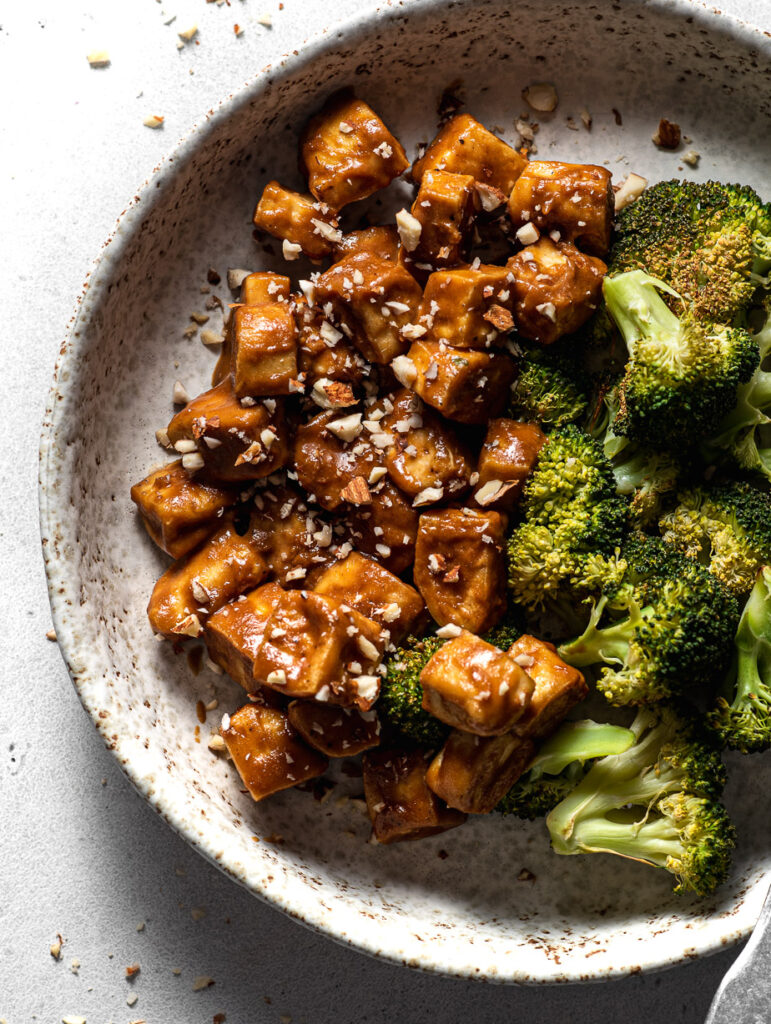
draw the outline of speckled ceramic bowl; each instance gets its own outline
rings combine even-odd
[[[736,764],[726,796],[741,836],[730,881],[714,898],[701,902],[673,898],[666,874],[614,858],[564,858],[551,854],[543,826],[490,816],[428,841],[382,848],[368,844],[369,826],[358,802],[315,801],[309,793],[288,792],[256,806],[244,795],[229,763],[213,756],[197,735],[196,701],[218,693],[221,711],[238,706],[240,690],[206,671],[194,677],[185,659],[153,639],[145,617],[146,598],[165,561],[145,536],[129,500],[129,486],[163,458],[153,433],[170,418],[172,382],[179,377],[192,394],[207,387],[213,357],[199,342],[182,336],[191,312],[202,308],[208,267],[270,268],[270,258],[252,241],[250,219],[255,200],[268,176],[297,186],[296,139],[302,120],[336,87],[352,83],[411,149],[435,131],[437,98],[450,81],[462,78],[467,109],[512,139],[522,88],[533,80],[553,80],[562,99],[555,115],[542,117],[537,149],[541,157],[607,163],[618,179],[633,168],[653,180],[684,172],[680,155],[658,151],[649,139],[662,114],[680,123],[702,159],[688,177],[740,179],[768,193],[771,158],[771,40],[763,34],[679,0],[613,3],[608,0],[506,0],[412,3],[389,6],[267,69],[196,127],[130,202],[84,288],[74,323],[60,359],[42,441],[41,496],[42,533],[55,625],[75,685],[97,728],[135,785],[167,821],[210,859],[251,891],[303,922],[356,949],[424,969],[499,982],[548,982],[606,978],[667,966],[717,949],[749,933],[771,876],[771,835],[758,825],[758,807],[768,807],[771,760],[756,758]],[[584,107],[595,119],[590,133],[580,125]],[[338,792],[355,793],[360,783],[350,779]],[[212,290],[232,301],[224,284]]]

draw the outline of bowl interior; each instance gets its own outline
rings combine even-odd
[[[224,278],[212,291],[233,302],[224,280],[227,268],[274,269],[281,263],[251,238],[251,213],[263,184],[271,177],[298,188],[297,134],[307,115],[336,87],[351,84],[382,116],[409,151],[436,131],[438,96],[459,78],[466,109],[514,142],[514,121],[525,108],[520,92],[530,81],[554,81],[561,99],[555,114],[539,116],[538,157],[607,164],[618,181],[632,169],[652,180],[673,176],[738,180],[768,191],[771,126],[769,39],[687,5],[535,0],[440,3],[413,1],[409,9],[391,8],[263,73],[193,132],[147,183],[117,227],[87,287],[58,371],[43,439],[41,496],[43,540],[57,631],[79,694],[130,778],[176,829],[240,882],[301,920],[356,948],[424,968],[503,981],[548,981],[603,977],[670,964],[737,939],[754,925],[771,868],[771,845],[756,823],[758,806],[771,781],[770,758],[734,759],[727,800],[741,834],[732,879],[714,898],[701,902],[672,897],[667,875],[615,858],[559,858],[550,853],[544,827],[491,816],[422,843],[377,847],[367,844],[369,826],[357,800],[361,780],[342,777],[330,800],[320,803],[308,792],[288,792],[257,806],[241,791],[234,770],[205,747],[211,723],[198,729],[195,702],[218,694],[221,712],[239,706],[240,688],[206,670],[194,676],[184,657],[153,640],[144,612],[149,593],[165,562],[139,525],[128,495],[130,485],[164,459],[153,433],[170,419],[172,383],[179,378],[192,395],[208,387],[213,355],[182,333],[209,297],[201,292],[211,266]],[[697,169],[684,168],[679,155],[660,151],[649,141],[661,115],[678,122],[702,156]],[[594,117],[591,132],[580,123],[584,108]],[[407,188],[395,185],[390,200],[399,203]],[[209,326],[218,326],[222,314],[214,309]]]

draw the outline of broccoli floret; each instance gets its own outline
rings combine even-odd
[[[504,618],[494,627],[486,633],[482,635],[482,639],[501,650],[506,651],[520,638],[525,631],[525,624],[519,609],[511,607]]]
[[[636,526],[646,528],[656,521],[660,515],[663,499],[675,489],[681,470],[680,464],[673,454],[643,445],[615,433],[612,424],[618,413],[618,381],[610,380],[599,384],[587,425],[587,431],[601,443],[615,478],[617,493],[630,497],[629,518]]]
[[[696,488],[679,495],[677,507],[661,517],[659,524],[663,540],[687,556],[701,563],[739,598],[751,590],[760,566],[771,562],[771,494],[759,491],[746,483],[731,483],[709,489]]]
[[[564,723],[550,738],[543,743],[528,770],[501,800],[496,809],[505,814],[512,813],[531,820],[546,814],[575,787],[588,769],[588,763],[596,758],[624,752],[634,743],[635,736],[630,730],[612,724],[583,720]]]
[[[636,742],[624,752],[597,760],[571,793],[551,811],[546,821],[554,849],[558,854],[611,853],[669,870],[675,877],[674,891],[708,895],[726,879],[736,833],[719,799],[725,780],[725,770],[714,744],[686,713],[664,707],[656,712],[640,708],[631,727]]]
[[[507,544],[510,592],[515,602],[531,610],[579,603],[592,594],[598,594],[607,581],[620,575],[616,552],[622,541],[626,522],[626,501],[616,494],[613,474],[599,444],[573,425],[553,430],[541,451],[534,471],[526,485],[522,501],[523,521],[512,533]]]
[[[653,703],[678,696],[693,679],[703,686],[720,677],[727,667],[739,613],[737,602],[714,576],[697,563],[666,546],[661,540],[641,535],[628,540],[621,552],[627,568],[621,584],[609,586],[594,607],[585,633],[560,647],[560,656],[577,668],[598,664],[603,666],[597,685],[607,700],[616,705]]]
[[[722,420],[708,441],[703,445],[702,453],[709,462],[727,456],[743,470],[760,473],[771,481],[771,372],[763,367],[763,363],[771,353],[771,297],[766,302],[766,321],[753,337],[759,348],[760,363],[748,381],[739,386],[734,407]]]
[[[733,323],[741,318],[750,304],[757,286],[771,265],[771,206],[764,204],[750,187],[713,182],[701,183],[671,180],[655,184],[621,212],[616,223],[616,239],[610,264],[611,273],[640,269],[665,282],[691,303],[694,316],[712,323]]]
[[[755,585],[743,610],[736,636],[733,662],[724,684],[724,692],[709,718],[710,724],[725,745],[745,753],[760,751],[771,747],[771,568],[764,566],[759,573]]]
[[[613,432],[653,446],[666,437],[668,446],[697,443],[714,430],[714,425],[735,405],[738,385],[750,379],[759,362],[758,344],[746,330],[696,319],[688,307],[680,318],[671,311],[660,296],[659,290],[675,294],[667,285],[642,271],[634,270],[604,280],[603,291],[608,310],[620,329],[629,351],[629,359],[618,390],[619,410],[612,423]]]
[[[534,346],[524,350],[518,364],[519,375],[512,387],[508,416],[519,421],[537,422],[546,430],[580,420],[586,410],[587,399],[582,389],[580,369],[573,353],[574,348],[567,349],[562,343],[558,342],[548,347]]]
[[[433,636],[419,639],[410,635],[396,651],[389,654],[385,661],[387,672],[382,681],[377,707],[379,717],[386,735],[395,740],[431,749],[441,746],[449,732],[449,728],[422,708],[423,691],[419,681],[420,673],[432,655],[442,647],[446,640]]]

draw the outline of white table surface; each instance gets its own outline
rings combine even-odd
[[[739,951],[734,949],[669,972],[591,986],[530,989],[486,986],[415,973],[363,957],[312,933],[250,896],[197,855],[136,795],[81,708],[56,646],[45,638],[51,625],[39,543],[36,483],[38,435],[56,354],[88,268],[134,189],[197,118],[261,67],[317,32],[332,31],[354,11],[377,6],[374,0],[283,0],[230,0],[221,5],[195,0],[4,0],[0,5],[0,85],[4,108],[0,124],[0,260],[6,312],[0,392],[4,442],[0,449],[0,809],[0,1024],[82,1017],[90,1024],[195,1024],[225,1013],[227,1024],[342,1024],[441,1021],[445,1024],[568,1020],[571,1024],[701,1022],[720,979]],[[756,24],[771,21],[770,0],[723,0],[722,8]],[[107,69],[90,69],[85,54],[104,47],[113,61]],[[177,51],[177,32],[199,24],[198,42]],[[163,114],[164,128],[152,132],[141,124],[148,114]],[[65,939],[58,962],[48,952],[58,931]],[[193,992],[198,976],[213,977],[214,986]],[[128,983],[125,968],[137,962],[142,970]],[[274,16],[272,29],[257,22],[266,10]],[[236,21],[245,27],[240,39],[232,31]]]

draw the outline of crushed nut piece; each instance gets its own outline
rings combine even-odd
[[[105,50],[94,50],[87,55],[87,59],[90,66],[96,68],[101,68],[109,66],[111,62],[108,52]]]
[[[442,639],[450,639],[460,637],[463,631],[460,627],[452,623],[449,623],[436,630],[436,636]]]
[[[125,970],[125,974],[127,979],[133,979],[140,971],[140,965],[137,963],[126,967]]]
[[[208,976],[197,976],[194,980],[192,990],[195,992],[203,990],[208,988],[215,984],[214,979]]]
[[[511,312],[505,308],[497,304],[493,304],[489,308],[483,315],[483,319],[489,322],[498,330],[502,332],[507,332],[513,330],[514,326],[514,321]]]
[[[215,733],[216,734],[211,735],[207,743],[208,749],[217,754],[225,752],[227,748],[223,739],[220,735]]]
[[[661,148],[673,150],[680,144],[681,138],[681,131],[679,125],[662,118],[659,123],[658,129],[652,137],[654,144]]]
[[[341,490],[340,495],[341,499],[350,503],[358,505],[371,503],[372,499],[367,482],[362,476],[355,476],[346,487]]]
[[[635,173],[630,173],[615,193],[615,211],[618,212],[636,200],[646,188],[648,183],[647,179]]]
[[[160,115],[150,115],[143,120],[143,125],[152,129],[157,129],[163,126],[164,121],[164,117]]]
[[[692,167],[696,167],[700,160],[700,153],[693,149],[690,149],[682,155],[682,161]]]
[[[325,409],[334,409],[354,405],[357,401],[350,386],[327,378],[321,378],[314,383],[311,395],[312,399],[320,406]]]
[[[195,24],[182,31],[178,32],[178,36],[185,42],[189,42],[196,36],[198,32],[198,28],[196,24]]]
[[[540,237],[540,233],[537,227],[532,223],[526,223],[519,228],[516,232],[516,239],[523,245],[529,245],[538,241]]]
[[[411,252],[417,248],[420,240],[422,229],[421,223],[407,210],[403,208],[396,215],[396,224],[402,246],[407,252]]]
[[[64,940],[61,934],[57,932],[56,938],[50,947],[50,954],[55,960],[59,960],[61,956],[61,953]]]
[[[558,104],[558,96],[554,85],[550,83],[534,83],[525,88],[522,92],[522,97],[532,109],[541,112],[551,112],[555,110]]]
[[[222,344],[224,340],[222,333],[211,329],[205,329],[201,331],[200,339],[203,344],[207,346],[214,346]]]
[[[193,613],[186,616],[170,630],[176,634],[197,637],[202,632],[202,626],[197,614]]]
[[[500,189],[482,182],[475,182],[475,188],[484,212],[491,212],[498,208],[506,202],[506,195]]]

